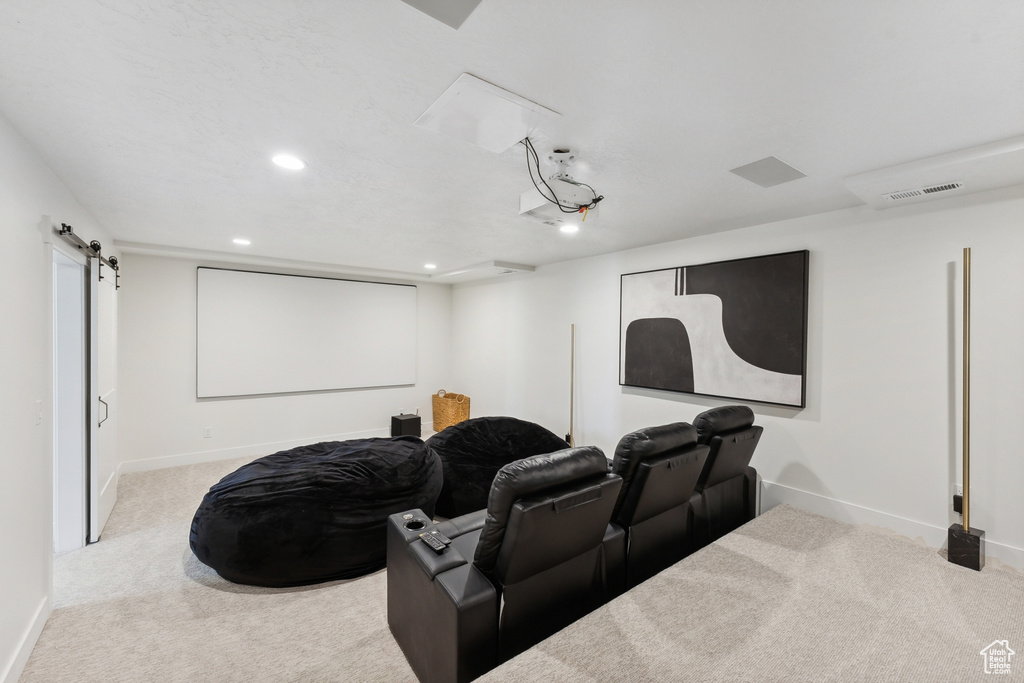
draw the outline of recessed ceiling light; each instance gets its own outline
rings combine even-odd
[[[236,238],[232,240],[234,244],[244,246],[248,246],[252,243],[249,239],[241,238]]]
[[[561,233],[572,234],[578,232],[580,228],[578,224],[569,223],[567,224],[563,224],[560,228]]]
[[[436,269],[436,264],[430,263],[424,265],[424,268],[430,270]]]
[[[295,156],[288,154],[277,154],[271,159],[275,164],[283,168],[291,170],[300,170],[306,167],[305,162]]]

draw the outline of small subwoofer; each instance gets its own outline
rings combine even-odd
[[[421,421],[419,415],[409,414],[400,414],[391,417],[391,435],[392,437],[409,435],[419,437],[421,436]]]

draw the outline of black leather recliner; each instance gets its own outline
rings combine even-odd
[[[708,445],[710,450],[697,483],[693,507],[693,536],[696,550],[716,540],[753,519],[757,513],[757,472],[749,463],[763,431],[762,427],[753,425],[754,415],[749,406],[731,405],[705,411],[696,417],[693,424],[697,431],[699,443]]]
[[[583,447],[530,457],[503,466],[494,478],[486,509],[436,524],[418,509],[390,516],[388,523],[388,625],[417,676],[425,683],[470,681],[589,612],[608,599],[608,575],[621,575],[623,532],[608,524],[623,480],[607,470],[607,459],[597,447]],[[419,536],[435,528],[453,541],[438,555]]]
[[[698,444],[697,430],[690,424],[683,422],[642,429],[623,436],[616,448],[611,470],[622,477],[623,485],[615,505],[612,520],[626,531],[626,588],[630,588],[648,579],[692,552],[690,535],[692,523],[691,499],[710,450],[708,445]]]

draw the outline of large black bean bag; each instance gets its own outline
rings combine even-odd
[[[356,577],[386,566],[386,521],[390,514],[418,507],[431,516],[443,480],[440,462],[418,437],[404,436],[319,443],[284,451],[255,460],[223,478],[206,494],[193,519],[189,541],[195,556],[229,581],[260,586],[283,587]]]
[[[440,459],[444,475],[444,481],[435,509],[438,515],[451,518],[485,508],[494,477],[502,466],[519,459],[566,449],[566,441],[538,424],[510,417],[480,417],[466,420],[449,427],[426,440],[426,448]]]

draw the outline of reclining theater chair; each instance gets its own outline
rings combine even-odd
[[[692,552],[690,534],[692,512],[690,502],[710,449],[707,445],[698,444],[697,430],[690,424],[683,422],[637,430],[621,438],[616,448],[611,472],[621,476],[624,481],[613,512],[613,522],[626,530],[626,588],[631,588],[656,574]]]
[[[606,456],[597,447],[581,447],[526,458],[503,466],[494,478],[486,509],[435,524],[418,509],[390,516],[387,533],[388,624],[420,681],[431,683],[470,681],[555,632],[608,600],[606,571],[621,574],[623,532],[608,524],[622,482],[620,476],[608,473]],[[438,553],[419,537],[436,529],[452,542]],[[606,568],[606,555],[619,566]]]
[[[757,473],[749,464],[763,430],[760,426],[753,425],[754,415],[750,408],[742,405],[722,406],[697,415],[694,421],[699,443],[708,445],[710,450],[697,484],[693,506],[695,550],[716,540],[753,519],[757,513]]]

